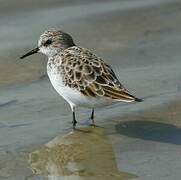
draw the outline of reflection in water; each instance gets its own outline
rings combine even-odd
[[[181,145],[181,128],[178,127],[171,124],[162,123],[153,121],[127,121],[125,122],[120,122],[120,124],[116,125],[116,129],[118,133],[131,137],[139,138],[141,139],[148,140],[157,141],[161,142],[174,144]]]
[[[29,162],[30,162],[33,173],[38,175],[39,174],[47,176],[49,180],[78,180],[82,179],[91,180],[103,179],[116,180],[127,179],[135,177],[134,175],[118,171],[117,168],[116,163],[111,144],[105,134],[103,129],[97,127],[95,128],[90,127],[85,129],[75,131],[70,133],[63,137],[59,136],[54,139],[40,149],[30,154]]]

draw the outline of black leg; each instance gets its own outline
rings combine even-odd
[[[91,119],[92,123],[92,124],[90,125],[95,126],[94,115],[94,108],[92,108],[92,111],[90,119]]]
[[[73,129],[75,129],[77,122],[75,116],[75,112],[73,110],[73,122],[72,120],[73,125]]]

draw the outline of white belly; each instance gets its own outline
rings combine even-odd
[[[53,86],[58,93],[72,106],[72,105],[75,106],[92,106],[90,102],[89,98],[87,98],[81,94],[81,93],[74,89],[69,88],[69,87],[64,85],[61,74],[55,71],[48,69],[47,73],[48,73],[49,78]]]
[[[56,68],[51,69],[47,68],[47,72],[50,80],[53,86],[58,93],[60,95],[69,103],[71,107],[74,106],[91,107],[101,106],[105,105],[109,105],[111,102],[103,98],[93,98],[84,96],[84,95],[77,90],[76,89],[72,89],[67,86],[64,85],[62,78],[61,73],[57,72],[56,69]]]

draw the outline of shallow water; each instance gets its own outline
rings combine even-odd
[[[180,74],[181,60],[180,46],[181,28],[180,21],[181,15],[180,11],[181,5],[179,1],[143,1],[120,1],[104,2],[100,0],[99,2],[89,2],[81,1],[74,3],[52,1],[51,7],[47,2],[41,7],[35,3],[29,4],[23,3],[24,9],[19,9],[18,0],[16,5],[10,1],[1,1],[0,3],[10,3],[9,10],[0,12],[1,18],[0,37],[2,41],[0,48],[0,117],[0,179],[17,180],[28,178],[41,179],[42,177],[34,176],[28,164],[28,154],[38,149],[56,137],[64,135],[71,131],[71,114],[68,104],[56,94],[45,74],[46,70],[46,58],[42,55],[35,55],[23,61],[19,61],[19,56],[35,46],[39,35],[46,29],[53,26],[71,33],[75,38],[77,44],[91,49],[112,65],[121,82],[134,94],[144,99],[143,103],[123,104],[117,104],[101,109],[96,109],[96,121],[98,125],[104,127],[109,140],[112,144],[117,167],[120,172],[137,175],[137,179],[153,180],[158,179],[179,179],[180,175],[180,107],[181,78]],[[83,109],[77,111],[77,116],[79,123],[77,127],[88,126],[89,110]],[[0,8],[8,6],[4,5]]]

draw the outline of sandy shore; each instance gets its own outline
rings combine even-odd
[[[180,101],[181,83],[180,69],[181,65],[180,57],[181,37],[181,26],[180,22],[181,16],[181,3],[177,1],[135,1],[131,1],[92,2],[88,4],[82,1],[73,4],[64,2],[53,1],[54,5],[49,6],[48,1],[41,7],[35,3],[29,4],[26,10],[20,10],[18,6],[19,0],[15,6],[11,1],[0,1],[3,5],[0,9],[7,6],[9,2],[12,12],[1,11],[1,17],[0,37],[3,42],[0,46],[0,115],[0,179],[19,180],[33,175],[27,163],[28,153],[37,149],[55,137],[68,133],[71,127],[71,116],[69,107],[66,102],[59,97],[53,89],[45,74],[46,70],[46,61],[44,55],[37,55],[24,61],[19,60],[19,56],[36,45],[37,39],[44,29],[52,27],[59,28],[72,34],[77,44],[91,49],[112,65],[121,82],[133,93],[145,100],[138,104],[119,104],[96,110],[96,116],[97,124],[104,127],[111,142],[115,153],[117,165],[120,171],[134,174],[140,179],[154,180],[159,179],[180,179],[181,175],[180,170],[181,161],[180,154],[180,138],[181,134],[180,127],[180,111],[181,105]],[[82,119],[87,119],[89,110],[82,109],[78,113],[79,127],[86,123]]]

